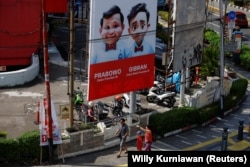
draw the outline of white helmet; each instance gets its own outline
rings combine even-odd
[[[93,102],[91,101],[87,104],[92,107],[93,106]]]

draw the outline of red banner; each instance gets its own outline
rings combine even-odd
[[[90,67],[89,78],[88,101],[93,100],[114,95],[131,91],[134,91],[153,86],[154,76],[154,61],[155,55],[151,53],[150,55],[142,56],[119,60],[96,64],[92,64]]]
[[[63,13],[67,12],[67,0],[45,0],[45,12],[48,13]]]

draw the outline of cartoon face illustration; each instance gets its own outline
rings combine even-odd
[[[135,17],[131,19],[130,24],[128,31],[132,38],[135,40],[137,44],[140,44],[142,41],[150,26],[150,25],[147,20],[147,17],[145,12],[139,12]]]
[[[115,14],[111,16],[111,17],[103,19],[103,23],[102,27],[100,27],[99,31],[102,37],[106,44],[113,44],[117,42],[121,36],[124,28],[124,24],[121,21],[121,19],[120,14]]]

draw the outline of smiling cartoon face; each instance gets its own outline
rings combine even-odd
[[[99,31],[101,35],[102,39],[104,39],[105,43],[108,44],[113,44],[117,42],[121,36],[124,28],[124,24],[121,23],[121,21],[120,14],[115,14],[109,18],[103,19],[103,24]]]
[[[139,46],[140,45],[144,37],[147,32],[149,27],[150,27],[150,24],[148,24],[146,14],[145,12],[139,12],[135,17],[131,19],[129,29],[128,27],[128,31],[129,33],[136,42]]]

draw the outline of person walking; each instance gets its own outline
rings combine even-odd
[[[136,143],[137,151],[142,151],[143,143],[143,135],[142,131],[138,131],[137,134],[137,138]]]
[[[145,137],[145,146],[144,150],[147,151],[151,151],[151,146],[153,141],[153,137],[151,127],[148,125],[147,124],[145,128],[144,128],[138,125],[137,126],[138,128],[144,132],[145,136],[144,139]]]
[[[129,133],[129,129],[127,123],[126,125],[125,120],[126,119],[122,118],[120,120],[121,127],[116,131],[115,135],[119,137],[120,139],[120,148],[119,152],[117,156],[117,158],[120,158],[122,151],[125,151],[126,154],[128,151],[126,145],[126,139]]]

